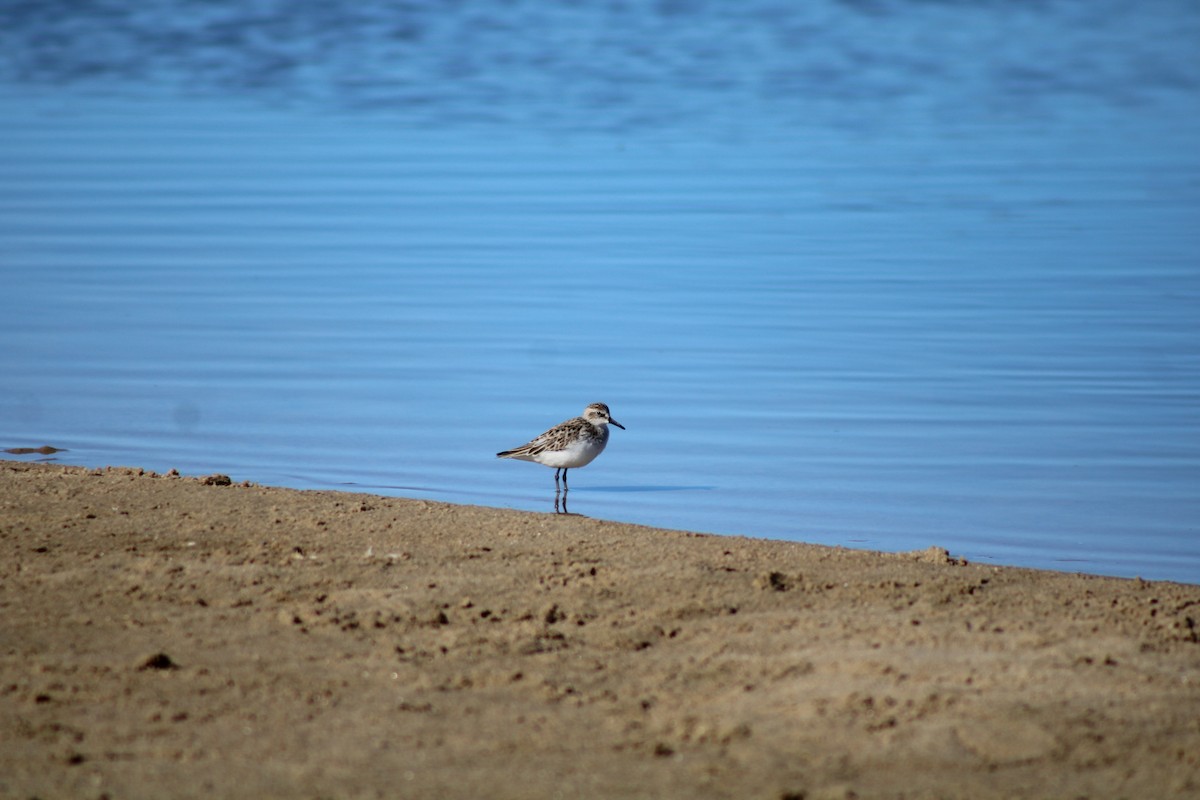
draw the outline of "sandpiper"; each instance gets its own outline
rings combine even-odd
[[[559,476],[561,472],[563,492],[568,491],[567,471],[572,468],[583,467],[596,458],[605,448],[609,437],[608,423],[624,430],[624,426],[611,418],[609,408],[604,403],[593,403],[586,407],[582,416],[571,419],[551,428],[520,447],[497,453],[497,457],[531,461],[556,469],[555,476],[556,495],[559,490]]]

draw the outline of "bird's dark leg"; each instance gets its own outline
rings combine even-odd
[[[557,468],[554,477],[555,480],[556,494],[559,492],[559,478],[560,472],[562,472],[561,468]]]
[[[567,468],[564,468],[562,477],[563,483],[563,487],[564,495],[569,489],[567,482]]]

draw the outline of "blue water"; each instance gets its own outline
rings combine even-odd
[[[32,458],[92,466],[122,464],[302,487],[339,488],[551,512],[552,471],[493,457],[599,400],[623,423],[598,461],[572,475],[571,512],[652,525],[898,551],[939,545],[973,561],[1200,582],[1200,54],[1200,9],[1188,2],[1121,3],[745,2],[598,3],[569,8],[542,2],[218,4],[166,0],[137,7],[41,2],[0,12],[0,448],[51,445],[65,452]]]

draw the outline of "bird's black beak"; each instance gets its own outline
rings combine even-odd
[[[623,430],[625,430],[625,427],[619,423],[614,420],[610,418],[609,423]]]

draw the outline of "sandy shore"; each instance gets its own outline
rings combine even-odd
[[[202,479],[0,461],[0,798],[322,797],[485,798],[618,797],[689,798],[1200,797],[1200,587],[961,564],[938,550],[896,555],[660,530],[586,519],[334,492],[304,492]]]

